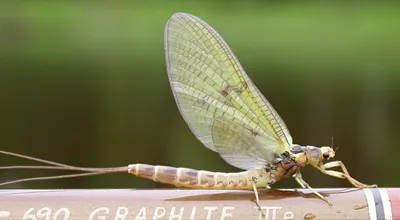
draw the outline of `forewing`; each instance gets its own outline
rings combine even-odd
[[[261,138],[242,126],[229,120],[224,117],[215,118],[212,128],[213,143],[218,152],[225,161],[232,165],[242,169],[248,170],[254,168],[262,168],[269,163],[275,161],[276,157],[273,148],[276,147],[276,143],[272,140]]]
[[[261,158],[272,153],[278,155],[289,150],[292,143],[292,139],[286,126],[275,110],[263,96],[249,78],[228,46],[215,30],[199,18],[183,13],[177,13],[172,16],[165,27],[165,48],[167,67],[171,87],[180,112],[194,134],[206,147],[219,152],[222,157],[226,156],[217,149],[213,140],[213,136],[220,135],[217,130],[212,128],[215,120],[222,117],[225,124],[229,122],[234,124],[242,129],[251,132],[256,138],[253,140],[263,140],[258,144],[269,144],[257,147],[254,153]],[[217,138],[220,143],[229,143],[221,139],[228,137],[222,136]],[[231,164],[238,167],[243,167],[233,161]],[[271,158],[263,158],[267,164]]]

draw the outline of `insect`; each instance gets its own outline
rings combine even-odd
[[[179,168],[141,164],[133,164],[125,167],[107,168],[88,168],[72,166],[4,151],[0,153],[16,156],[48,164],[48,166],[17,166],[1,167],[1,169],[56,169],[82,171],[85,173],[59,176],[30,178],[8,182],[3,184],[35,180],[72,177],[117,172],[127,172],[131,174],[158,182],[191,188],[253,190],[259,207],[258,188],[267,188],[284,177],[294,177],[301,187],[309,189],[330,205],[333,204],[303,180],[300,170],[307,165],[311,165],[327,175],[348,180],[354,186],[360,188],[369,188],[378,186],[363,184],[350,176],[344,164],[340,161],[324,163],[335,156],[335,151],[329,146],[318,147],[310,146],[302,146],[294,144],[288,129],[284,122],[268,101],[260,92],[248,76],[229,47],[218,33],[209,24],[194,16],[183,13],[176,13],[168,21],[165,30],[165,50],[168,75],[172,91],[178,107],[181,114],[195,136],[208,148],[218,153],[227,163],[246,171],[235,173],[227,173],[203,171],[199,171],[187,168]],[[330,170],[335,167],[340,167],[342,172]]]

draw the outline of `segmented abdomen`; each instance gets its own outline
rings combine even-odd
[[[180,187],[192,188],[215,189],[252,189],[252,186],[248,179],[247,171],[243,172],[233,173],[225,173],[205,171],[202,170],[200,171],[187,168],[179,168],[164,166],[156,166],[144,164],[131,164],[129,168],[128,172],[136,176],[143,178],[152,180],[156,182],[171,184]]]

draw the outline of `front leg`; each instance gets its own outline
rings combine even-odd
[[[333,176],[339,178],[346,179],[354,186],[360,188],[375,188],[378,186],[376,185],[367,185],[360,182],[351,177],[344,164],[340,161],[335,161],[324,164],[320,171],[328,175]],[[341,168],[343,172],[341,172],[330,170],[326,170],[334,167],[341,167]]]
[[[329,206],[332,206],[333,204],[321,194],[309,186],[309,184],[304,181],[300,172],[299,172],[294,175],[293,176],[299,184],[300,185],[304,188],[307,188],[312,192],[318,196],[324,201],[328,203]]]

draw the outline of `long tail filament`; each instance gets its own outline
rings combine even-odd
[[[62,170],[83,172],[83,173],[48,176],[36,177],[19,179],[0,183],[0,186],[8,185],[11,184],[31,181],[44,180],[80,177],[85,176],[98,175],[111,173],[115,173],[128,172],[128,166],[120,167],[101,168],[81,167],[73,166],[42,159],[16,153],[0,150],[0,154],[8,155],[24,159],[41,163],[47,164],[50,166],[37,165],[33,165],[23,166],[19,165],[13,166],[0,166],[0,170],[23,169],[35,169],[46,170],[44,169],[53,170]]]

